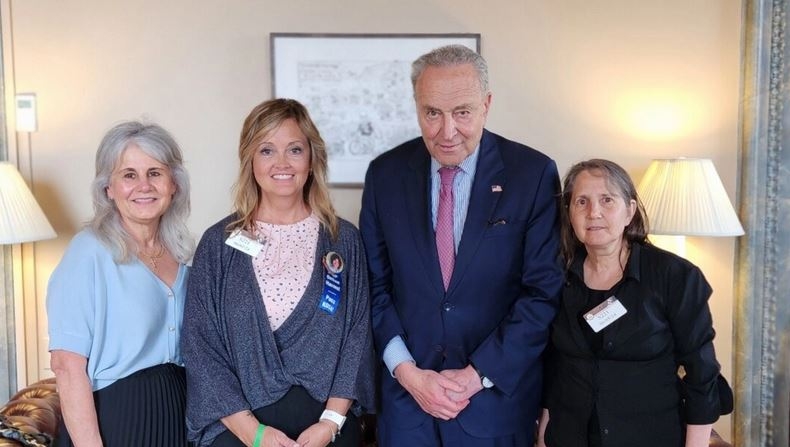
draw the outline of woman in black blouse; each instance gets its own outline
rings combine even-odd
[[[647,239],[647,220],[632,181],[623,169],[611,161],[595,159],[575,164],[566,175],[562,196],[561,221],[562,249],[567,271],[561,306],[553,326],[547,362],[544,409],[539,428],[539,446],[559,447],[616,446],[695,447],[708,446],[711,426],[719,417],[720,409],[717,380],[719,369],[713,346],[714,331],[707,301],[712,291],[700,270],[688,261],[651,245]]]

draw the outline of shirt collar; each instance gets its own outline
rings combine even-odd
[[[473,177],[475,173],[480,150],[480,144],[479,144],[472,153],[461,162],[458,166],[463,172]],[[437,160],[431,157],[431,173],[437,173],[442,166]]]
[[[639,269],[641,254],[642,244],[637,242],[632,242],[630,245],[630,252],[624,271],[624,278],[632,278],[638,282],[640,279],[640,273]],[[588,254],[582,245],[577,250],[572,263],[568,270],[580,279],[583,279],[583,264]]]
[[[642,244],[637,242],[632,242],[630,245],[630,252],[629,256],[623,276],[632,278],[639,282],[640,278],[640,261],[642,246]]]

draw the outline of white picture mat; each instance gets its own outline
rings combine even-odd
[[[271,39],[273,97],[292,98],[302,102],[308,109],[326,143],[329,160],[329,182],[337,186],[358,186],[362,184],[369,162],[379,154],[420,135],[416,117],[410,78],[412,62],[418,57],[437,47],[450,44],[461,44],[479,52],[479,34],[441,35],[317,35],[273,33]]]

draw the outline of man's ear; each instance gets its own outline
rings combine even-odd
[[[484,111],[483,112],[483,116],[487,118],[488,111],[489,111],[492,100],[492,93],[489,91],[485,96],[483,102]]]

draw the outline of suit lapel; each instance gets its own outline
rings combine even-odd
[[[504,171],[504,164],[493,135],[484,129],[479,150],[480,151],[469,201],[469,206],[451,280],[448,289],[448,293],[452,292],[475,258],[475,253],[492,218],[498,202],[506,187],[506,177]]]
[[[441,294],[445,293],[438,257],[431,215],[430,190],[430,156],[420,139],[417,146],[409,161],[410,170],[403,178],[404,182],[403,186],[410,228],[413,233],[416,249],[433,284]]]

